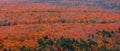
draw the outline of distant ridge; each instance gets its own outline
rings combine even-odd
[[[52,5],[61,6],[66,6],[70,7],[75,6],[84,6],[89,7],[100,8],[109,9],[116,10],[120,10],[120,0],[0,0],[0,5],[7,4],[5,5],[9,4],[7,5],[12,4],[17,4],[30,3],[48,3]]]

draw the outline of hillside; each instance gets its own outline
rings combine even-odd
[[[120,1],[118,0],[105,0],[107,1],[103,0],[0,0],[0,51],[46,51],[90,51],[120,51],[120,8]]]

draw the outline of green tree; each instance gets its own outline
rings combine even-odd
[[[87,50],[85,51],[89,51],[89,47],[87,43],[87,42],[82,39],[80,39],[80,48],[82,51]]]
[[[56,45],[59,49],[62,48],[64,49],[62,50],[68,49],[68,51],[74,51],[74,48],[72,40],[68,39],[66,39],[63,37],[61,37],[61,38],[57,40]]]
[[[46,44],[51,45],[53,45],[53,42],[50,38],[46,43]]]

